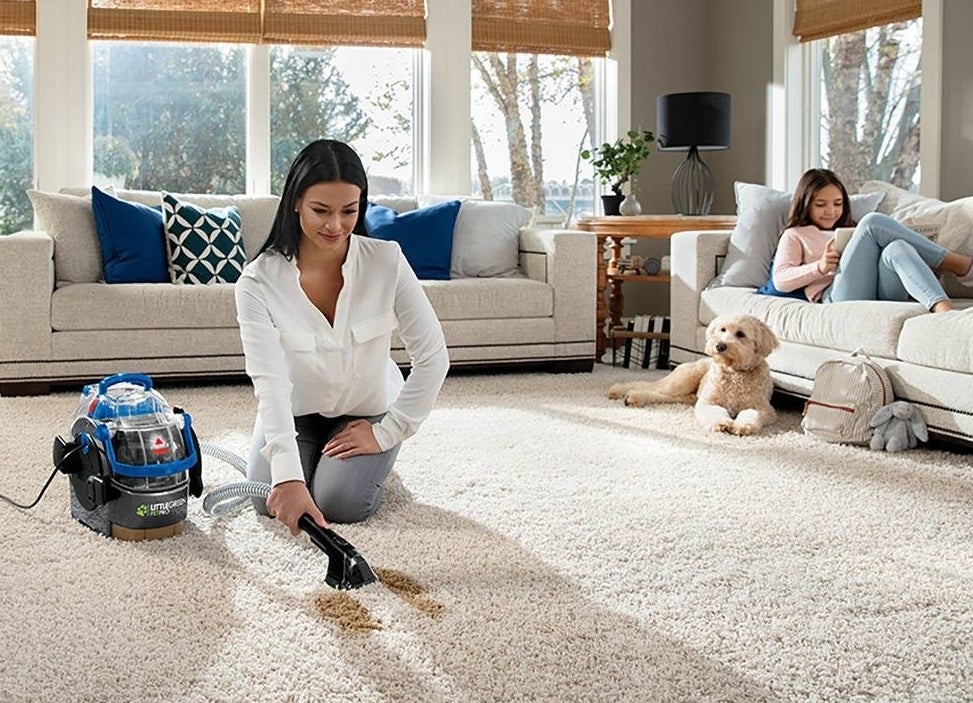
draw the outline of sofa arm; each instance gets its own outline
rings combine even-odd
[[[23,231],[0,237],[0,330],[0,361],[42,360],[50,358],[52,341],[51,302],[54,288],[53,239],[45,232]]]
[[[671,329],[670,344],[674,349],[698,351],[696,331],[700,324],[699,314],[702,292],[717,274],[720,265],[728,250],[731,231],[683,231],[673,235],[670,245],[671,265],[670,299],[671,313]]]
[[[550,283],[554,292],[554,306],[555,338],[557,342],[590,342],[594,341],[596,292],[596,236],[592,233],[575,230],[532,228],[528,227],[521,230],[520,239],[521,265],[528,277]]]

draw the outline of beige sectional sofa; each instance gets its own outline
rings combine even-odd
[[[120,371],[138,371],[162,379],[210,379],[243,375],[244,363],[235,315],[233,284],[179,285],[168,283],[107,284],[100,280],[101,260],[94,224],[80,199],[85,189],[46,195],[51,211],[44,213],[52,231],[24,231],[0,238],[0,395],[48,392],[53,385],[70,387]],[[589,371],[593,365],[595,300],[594,238],[585,232],[525,227],[518,232],[520,275],[495,278],[456,278],[446,281],[423,281],[423,286],[443,325],[453,368],[526,366],[559,371]],[[248,258],[257,252],[268,233],[277,204],[276,196],[190,195],[178,196],[206,208],[236,205],[240,213],[242,234]],[[118,191],[118,198],[158,205],[159,192]],[[401,212],[418,206],[417,199],[374,199]],[[402,366],[409,364],[400,341],[393,341],[393,359]]]
[[[952,278],[944,283],[960,311],[931,315],[916,303],[865,301],[820,305],[801,300],[757,294],[755,287],[712,286],[730,247],[731,232],[689,231],[675,234],[671,242],[672,268],[671,291],[672,318],[671,359],[675,364],[696,359],[703,355],[705,326],[716,317],[725,314],[753,314],[767,323],[779,337],[781,346],[768,360],[778,392],[806,398],[812,389],[814,373],[821,362],[861,349],[888,370],[897,398],[914,403],[923,409],[933,437],[963,444],[973,443],[973,289],[963,288]],[[902,193],[881,184],[866,184],[866,188],[888,191],[889,197],[877,209],[929,232],[945,222],[947,213],[960,236],[970,226],[961,221],[959,210],[966,205],[973,214],[973,199],[968,203],[925,202],[926,222],[915,221],[916,211],[906,212],[902,206]],[[916,197],[908,196],[912,207],[920,205]]]

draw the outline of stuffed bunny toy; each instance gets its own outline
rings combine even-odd
[[[875,412],[870,421],[870,426],[874,428],[870,446],[874,450],[884,450],[890,452],[896,452],[915,447],[919,441],[928,442],[928,434],[926,422],[920,408],[904,401],[894,401],[881,407]]]

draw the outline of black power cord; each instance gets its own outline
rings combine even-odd
[[[23,509],[30,509],[36,506],[39,502],[63,464],[83,447],[79,444],[67,451],[61,459],[56,465],[40,492],[32,503],[28,505],[19,503],[0,493],[0,499],[16,507]]]

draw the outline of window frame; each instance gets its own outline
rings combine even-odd
[[[774,51],[773,86],[769,102],[767,172],[770,185],[788,192],[808,168],[820,167],[820,58],[810,42],[801,44],[792,33],[794,22],[794,0],[774,0]],[[922,74],[920,116],[922,135],[920,142],[921,194],[928,197],[939,197],[941,175],[942,35],[942,0],[923,0],[922,54],[920,67]]]

